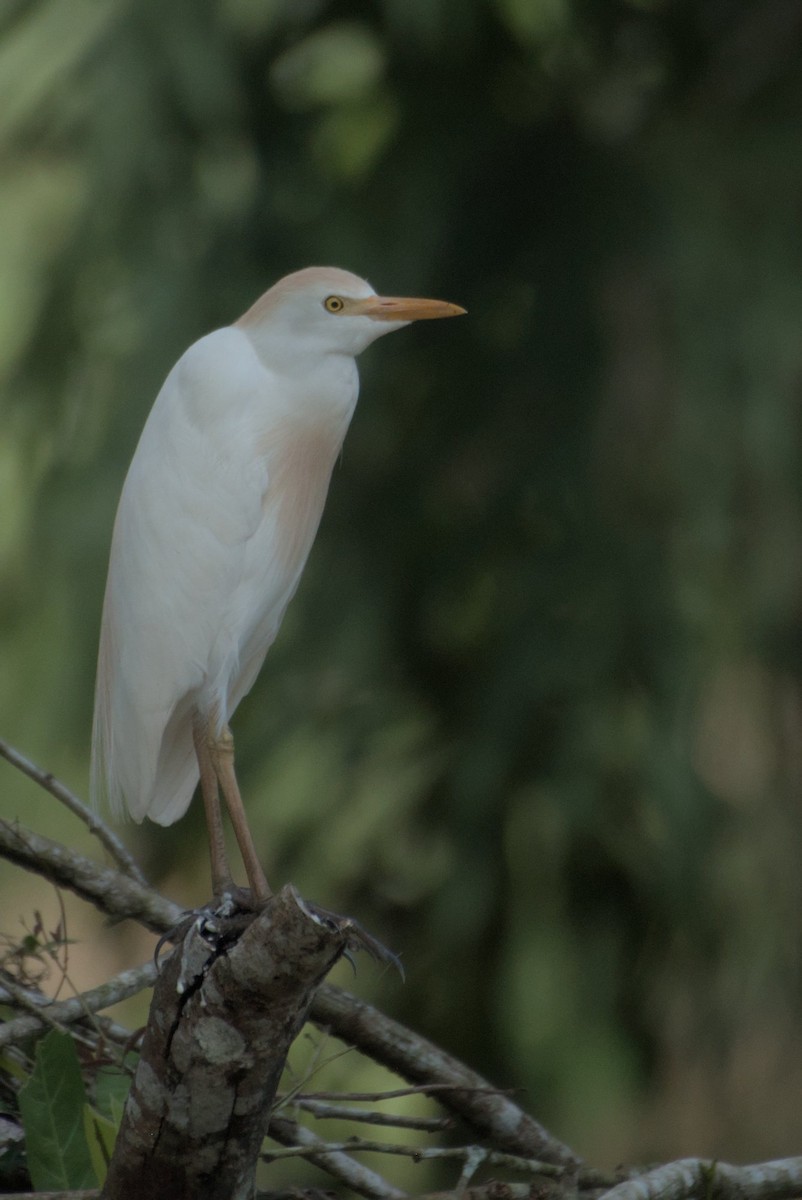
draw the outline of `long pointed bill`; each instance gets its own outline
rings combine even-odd
[[[444,301],[430,299],[372,296],[362,300],[356,301],[349,307],[349,311],[355,314],[368,316],[376,320],[397,321],[411,321],[423,319],[432,319],[456,316],[465,314],[466,310],[460,306]]]

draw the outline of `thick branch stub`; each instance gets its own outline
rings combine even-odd
[[[104,1200],[190,1200],[235,1200],[253,1195],[255,1166],[272,1103],[290,1046],[303,1024],[316,987],[346,947],[348,934],[312,920],[298,903],[293,888],[286,887],[269,901],[232,943],[224,930],[204,967],[187,978],[185,945],[200,935],[195,924],[165,964],[155,988],[141,1056],[103,1192]]]

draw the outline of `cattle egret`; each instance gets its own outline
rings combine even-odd
[[[460,315],[465,309],[439,300],[379,297],[364,279],[335,268],[308,268],[281,279],[233,324],[204,336],[184,353],[168,376],[147,419],[124,484],[114,526],[101,627],[92,742],[92,792],[95,802],[105,795],[114,814],[170,825],[186,812],[199,779],[209,834],[213,893],[220,899],[232,886],[224,841],[219,790],[227,806],[253,897],[259,904],[271,894],[254,846],[237,784],[229,720],[254,682],[298,584],[320,520],[331,474],[356,405],[359,378],[354,358],[379,337],[416,320]]]

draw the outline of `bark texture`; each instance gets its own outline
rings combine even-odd
[[[330,920],[320,921],[289,885],[271,899],[264,909],[250,919],[197,918],[164,965],[155,988],[141,1056],[102,1195],[107,1200],[190,1200],[247,1200],[253,1195],[255,1167],[272,1103],[290,1045],[303,1024],[316,987],[347,946],[349,933]]]

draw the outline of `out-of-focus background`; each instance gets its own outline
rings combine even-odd
[[[468,307],[461,321],[415,326],[373,347],[362,360],[362,397],[306,575],[260,680],[234,720],[242,783],[269,876],[362,921],[404,956],[407,984],[364,963],[353,986],[507,1087],[576,1149],[602,1163],[695,1153],[743,1159],[799,1150],[802,872],[802,495],[802,10],[796,0],[376,0],[5,0],[0,15],[0,734],[85,795],[96,639],[113,511],[139,431],[165,373],[191,340],[235,317],[281,274],[309,263],[347,266],[386,292],[440,296]],[[187,904],[207,898],[208,872],[199,810],[175,827],[122,830],[157,886]],[[95,927],[81,904],[69,906],[74,979],[95,982],[150,951],[130,930]],[[87,835],[45,795],[0,763],[0,811],[95,854]],[[6,933],[59,911],[49,885],[0,864],[0,900]]]

